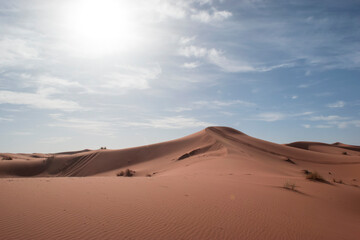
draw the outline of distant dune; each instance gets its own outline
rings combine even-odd
[[[18,154],[0,153],[0,233],[0,239],[355,239],[360,239],[360,147],[339,143],[329,144],[314,142],[296,142],[288,144],[277,144],[254,138],[234,129],[226,127],[209,127],[201,131],[185,137],[167,142],[132,148],[116,150],[105,149],[47,154]],[[135,171],[133,177],[116,177],[127,169]],[[322,179],[310,178],[316,173]]]

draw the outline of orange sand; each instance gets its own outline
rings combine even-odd
[[[129,149],[84,151],[53,154],[0,154],[0,158],[10,156],[14,160],[0,160],[0,239],[355,239],[360,239],[360,147],[340,143],[328,144],[309,142],[298,142],[286,145],[277,144],[253,138],[233,129],[224,127],[211,127],[192,135],[172,141]],[[318,172],[328,183],[306,180],[304,169]],[[128,168],[136,171],[135,177],[116,177],[117,173]],[[285,183],[296,184],[295,190],[283,188]]]

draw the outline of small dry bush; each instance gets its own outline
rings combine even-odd
[[[286,182],[284,185],[284,188],[295,191],[295,189],[297,186],[296,187],[295,183]]]
[[[13,158],[9,156],[5,156],[7,157],[3,157],[3,160],[13,160]]]
[[[325,180],[320,174],[315,171],[313,172],[309,172],[306,176],[307,179],[315,181],[325,182]]]
[[[333,182],[335,183],[344,184],[344,182],[340,179],[341,180],[336,180],[334,177]]]
[[[116,175],[118,176],[122,176],[129,177],[133,176],[136,172],[136,171],[128,169],[124,170],[126,171],[122,171]]]

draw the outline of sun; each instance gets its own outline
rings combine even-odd
[[[108,54],[116,51],[127,50],[132,48],[139,44],[143,37],[141,34],[141,25],[137,16],[134,7],[125,1],[105,0],[78,0],[76,1],[70,1],[64,13],[63,21],[65,32],[65,36],[76,49],[83,52],[94,55]]]

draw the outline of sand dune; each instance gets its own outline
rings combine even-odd
[[[358,239],[360,219],[360,147],[341,143],[329,144],[310,142],[297,142],[284,145],[257,139],[231,128],[223,127],[209,127],[199,132],[176,140],[140,147],[117,150],[102,149],[50,154],[0,154],[0,158],[12,158],[12,160],[0,160],[1,211],[0,218],[0,239],[275,239]],[[323,182],[307,180],[303,170],[317,172],[324,178]],[[116,174],[128,168],[137,171],[133,177],[117,177]],[[296,189],[291,190],[292,183]]]

